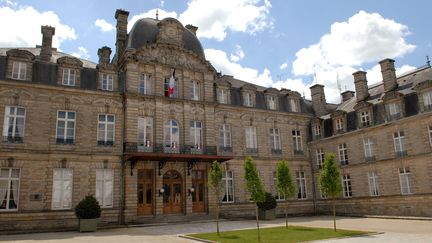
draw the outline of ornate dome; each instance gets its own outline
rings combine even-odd
[[[204,52],[200,42],[196,36],[193,32],[186,28],[177,20],[173,18],[166,18],[162,20],[158,20],[150,18],[144,18],[137,21],[134,25],[129,33],[126,48],[139,48],[147,44],[153,44],[158,42],[158,37],[161,31],[161,27],[163,22],[172,22],[176,24],[182,30],[178,32],[182,34],[179,44],[183,47],[193,52],[199,56],[205,59]]]

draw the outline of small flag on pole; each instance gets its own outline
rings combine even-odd
[[[168,91],[169,97],[170,97],[174,94],[175,78],[175,69],[173,69],[172,76],[170,77]]]

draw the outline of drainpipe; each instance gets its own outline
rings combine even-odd
[[[120,224],[123,225],[125,224],[125,213],[126,181],[126,171],[125,150],[125,146],[124,141],[125,143],[126,125],[126,102],[125,91],[125,87],[123,87],[123,91],[121,92],[122,104],[122,120],[123,122],[122,126],[121,145],[121,186],[120,191],[121,195],[120,202]]]

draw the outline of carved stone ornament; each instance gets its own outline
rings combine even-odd
[[[78,58],[66,56],[60,57],[62,58],[57,59],[57,63],[63,65],[69,65],[78,67],[82,67],[83,66],[83,62],[78,59]]]
[[[6,53],[8,57],[14,57],[19,59],[28,61],[30,62],[35,59],[35,55],[30,52],[26,50],[14,49],[10,49],[12,50],[8,50]]]
[[[173,18],[166,18],[164,19],[158,23],[159,31],[156,42],[159,43],[164,43],[171,44],[179,46],[182,46],[182,39],[184,28],[181,23],[177,20]]]

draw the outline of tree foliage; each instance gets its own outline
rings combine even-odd
[[[216,196],[216,218],[217,230],[217,234],[220,235],[219,228],[219,209],[220,193],[222,189],[223,183],[223,174],[220,165],[217,161],[214,161],[212,165],[209,173],[209,177],[208,184],[210,188],[210,189],[214,191]]]
[[[101,209],[99,204],[95,197],[91,195],[88,195],[78,203],[78,204],[75,208],[75,212],[76,216],[80,219],[92,219],[99,218],[101,214]]]
[[[265,201],[265,192],[263,184],[261,178],[259,177],[258,172],[255,165],[252,161],[251,157],[247,156],[245,159],[244,168],[246,184],[246,189],[250,194],[250,198],[253,202],[257,203]]]
[[[341,193],[342,189],[341,181],[341,177],[339,169],[335,161],[335,155],[332,153],[326,153],[323,168],[321,171],[320,176],[320,183],[321,191],[327,196],[332,198],[337,196]]]
[[[290,198],[295,195],[295,194],[297,190],[288,165],[286,161],[279,161],[277,165],[277,169],[276,173],[277,181],[276,185],[278,190],[281,194],[285,195],[286,198]],[[288,228],[288,212],[287,214],[288,205],[286,202],[285,205],[284,210],[286,222],[286,228]]]

